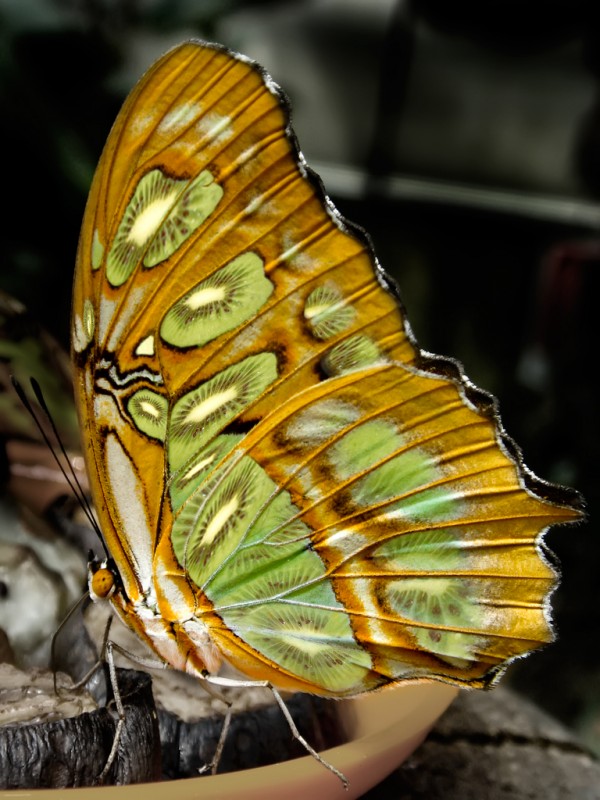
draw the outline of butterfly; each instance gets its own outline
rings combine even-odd
[[[469,382],[456,362],[431,356],[417,347],[394,283],[378,264],[366,234],[342,218],[298,150],[284,94],[257,64],[218,45],[190,42],[174,48],[153,65],[129,95],[111,131],[92,184],[79,242],[73,296],[72,339],[75,391],[92,494],[108,557],[91,564],[91,596],[109,599],[119,617],[168,665],[207,680],[226,661],[252,680],[331,697],[347,697],[408,681],[439,680],[471,688],[493,684],[510,661],[552,640],[547,598],[558,580],[540,541],[547,526],[578,520],[581,512],[575,494],[535,478],[522,464],[520,452],[501,428],[494,400]]]

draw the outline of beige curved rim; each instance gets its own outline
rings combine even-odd
[[[346,744],[324,751],[323,757],[346,775],[351,783],[346,791],[338,779],[310,756],[270,766],[219,775],[165,782],[118,787],[0,791],[0,798],[44,800],[100,800],[168,800],[175,794],[178,800],[262,800],[266,797],[284,797],[289,800],[354,800],[383,779],[416,749],[435,722],[455,697],[459,690],[443,684],[430,683],[396,688],[339,703],[341,720],[350,739]]]

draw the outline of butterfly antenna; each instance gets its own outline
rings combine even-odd
[[[50,449],[59,468],[63,474],[75,496],[78,500],[88,520],[103,542],[103,540],[90,503],[83,489],[69,457],[52,415],[48,407],[40,385],[35,378],[31,376],[30,380],[32,389],[40,406],[48,421],[65,463],[68,465],[68,472],[64,467],[50,441],[36,417],[36,423],[45,441]]]
[[[30,378],[31,385],[37,401],[47,419],[64,460],[68,466],[67,470],[58,455],[54,444],[50,439],[35,410],[21,385],[15,376],[11,376],[11,380],[20,400],[32,418],[42,437],[71,490],[78,501],[91,526],[96,532],[108,557],[108,553],[101,532],[95,518],[89,501],[81,485],[67,452],[52,415],[46,403],[41,387],[35,378]]]

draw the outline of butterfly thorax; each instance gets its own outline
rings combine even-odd
[[[112,560],[98,561],[93,559],[88,565],[88,583],[90,596],[94,602],[109,601],[122,622],[137,634],[163,662],[171,667],[199,677],[207,673],[217,673],[223,659],[211,639],[207,627],[195,615],[195,601],[186,593],[177,590],[177,584],[182,585],[180,580],[163,580],[160,599],[153,584],[134,603],[125,595],[119,574]],[[171,575],[176,579],[181,576]]]

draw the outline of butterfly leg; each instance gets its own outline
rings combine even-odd
[[[80,689],[85,686],[91,678],[106,661],[106,656],[109,640],[109,635],[112,623],[113,617],[109,615],[104,630],[102,644],[100,652],[100,656],[97,660],[83,676],[77,682],[73,684],[72,688],[76,690]],[[55,682],[56,680],[56,672],[55,674]]]
[[[275,700],[279,706],[287,722],[292,734],[308,752],[311,755],[320,763],[336,775],[342,783],[347,790],[349,782],[345,775],[321,757],[319,753],[315,750],[299,732],[291,715],[283,699],[276,688],[272,685],[268,683],[268,687],[272,693]]]
[[[132,662],[146,669],[153,670],[167,670],[171,668],[166,662],[156,659],[143,657],[126,649],[108,638],[113,617],[108,618],[103,638],[102,651],[103,656],[86,675],[80,682],[82,686],[102,663],[107,663],[109,667],[109,672],[117,709],[122,706],[118,686],[113,653],[117,652]],[[230,726],[233,708],[231,702],[207,682],[203,682],[199,685],[211,696],[223,703],[226,708],[223,724],[215,752],[212,759],[198,772],[202,774],[209,771],[214,775],[218,768]],[[123,720],[119,717],[119,725],[110,755],[101,777],[108,773],[115,756]]]
[[[348,789],[349,782],[345,775],[331,764],[324,759],[319,754],[300,733],[285,703],[278,690],[268,681],[244,681],[206,674],[203,678],[208,684],[213,684],[222,686],[253,687],[263,687],[269,689],[282,712],[290,730],[293,736],[316,761],[336,775],[342,783],[345,789]],[[224,745],[223,731],[221,737]]]
[[[232,703],[212,686],[209,682],[203,681],[200,685],[205,692],[225,705],[226,709],[223,723],[216,749],[212,758],[204,767],[199,770],[200,775],[209,771],[214,775],[219,765],[229,730],[233,711]],[[106,640],[103,650],[107,653],[109,645],[111,654],[117,652],[136,664],[150,670],[167,670],[171,668],[168,664],[160,660],[144,657],[129,651],[114,642]]]
[[[215,690],[210,682],[202,681],[200,685],[204,691],[214,698],[225,704],[226,709],[220,734],[216,749],[212,759],[203,767],[199,771],[200,775],[210,770],[211,774],[216,774],[221,758],[227,737],[231,722],[233,710],[233,704],[221,693]]]
[[[118,719],[112,745],[104,767],[96,779],[97,785],[102,785],[108,775],[117,755],[119,743],[126,720],[125,712],[119,687],[114,656],[115,651],[133,659],[132,655],[115,643],[109,637],[113,618],[112,614],[107,620],[103,635],[100,658],[74,686],[79,688],[85,685],[102,664],[107,664],[115,704],[117,711]],[[164,663],[153,660],[150,665],[154,667],[164,667]],[[150,659],[145,661],[150,663]],[[144,666],[148,666],[147,662]]]
[[[125,722],[125,712],[120,693],[114,660],[113,649],[113,644],[107,637],[104,643],[104,651],[109,673],[115,704],[117,709],[118,719],[117,725],[111,749],[105,765],[97,780],[98,784],[102,785],[111,768],[117,754],[119,742]],[[109,626],[107,626],[106,637],[108,636],[108,632]]]

